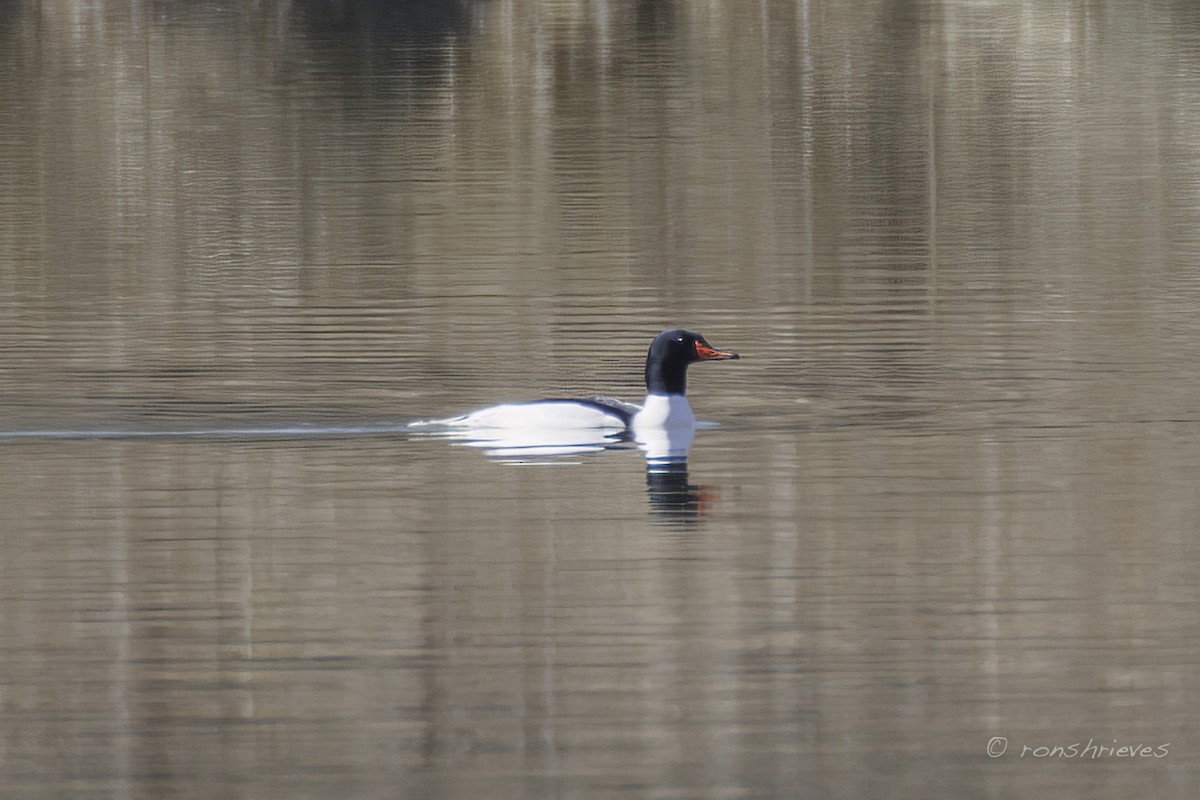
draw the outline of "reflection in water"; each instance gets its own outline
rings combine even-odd
[[[694,439],[697,426],[694,421],[688,424],[665,427],[652,426],[638,428],[636,432],[636,442],[643,451],[649,467],[675,463],[686,463]]]
[[[702,494],[704,488],[689,483],[687,461],[697,426],[693,424],[685,426],[641,428],[637,433],[637,443],[646,456],[647,487],[651,509],[660,519],[682,523],[695,522],[700,516],[703,509]]]
[[[450,440],[481,449],[490,457],[511,464],[526,464],[548,459],[595,454],[610,449],[628,449],[630,438],[625,432],[599,429],[545,429],[519,430],[500,428],[485,428],[437,427],[425,424],[413,435]]]
[[[640,428],[635,438],[630,432],[615,432],[599,429],[474,427],[453,424],[464,417],[448,421],[432,421],[416,423],[410,427],[415,436],[445,439],[481,449],[492,459],[510,465],[565,465],[565,458],[597,454],[607,450],[628,450],[634,442],[645,456],[647,492],[651,511],[661,521],[676,523],[693,523],[700,519],[713,497],[712,488],[690,484],[687,460],[696,430],[696,425]]]
[[[686,461],[668,463],[648,464],[646,479],[651,511],[663,522],[677,524],[689,524],[700,520],[714,499],[715,493],[713,487],[689,483],[689,473]]]

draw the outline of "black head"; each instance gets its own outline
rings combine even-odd
[[[716,350],[699,334],[681,329],[669,329],[658,335],[651,344],[647,356],[645,375],[648,392],[659,394],[684,394],[686,390],[686,372],[688,365],[696,361],[737,359],[741,356],[736,353]]]

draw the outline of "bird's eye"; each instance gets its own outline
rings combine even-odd
[[[676,341],[681,343],[685,341],[685,337],[681,337],[683,336],[676,338]]]

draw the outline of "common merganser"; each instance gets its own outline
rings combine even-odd
[[[645,369],[646,396],[641,410],[634,414],[629,423],[635,434],[642,430],[656,428],[694,428],[695,418],[686,397],[687,366],[696,361],[733,360],[741,358],[737,353],[715,349],[699,334],[680,329],[669,329],[659,334],[652,343],[648,351]]]
[[[686,398],[687,366],[698,361],[732,360],[741,358],[737,353],[715,349],[699,334],[681,329],[670,329],[662,332],[651,343],[646,357],[645,372],[646,396],[642,407],[607,397],[594,397],[578,399],[550,399],[488,407],[453,419],[413,423],[421,427],[435,426],[486,431],[537,431],[543,434],[559,431],[598,431],[608,436],[631,430],[640,442],[654,442],[667,436],[676,444],[685,432],[688,444],[695,426],[695,417]]]

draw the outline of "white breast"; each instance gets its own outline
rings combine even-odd
[[[633,417],[632,424],[635,431],[653,428],[686,429],[694,429],[695,417],[685,396],[677,394],[646,394],[643,409]]]

